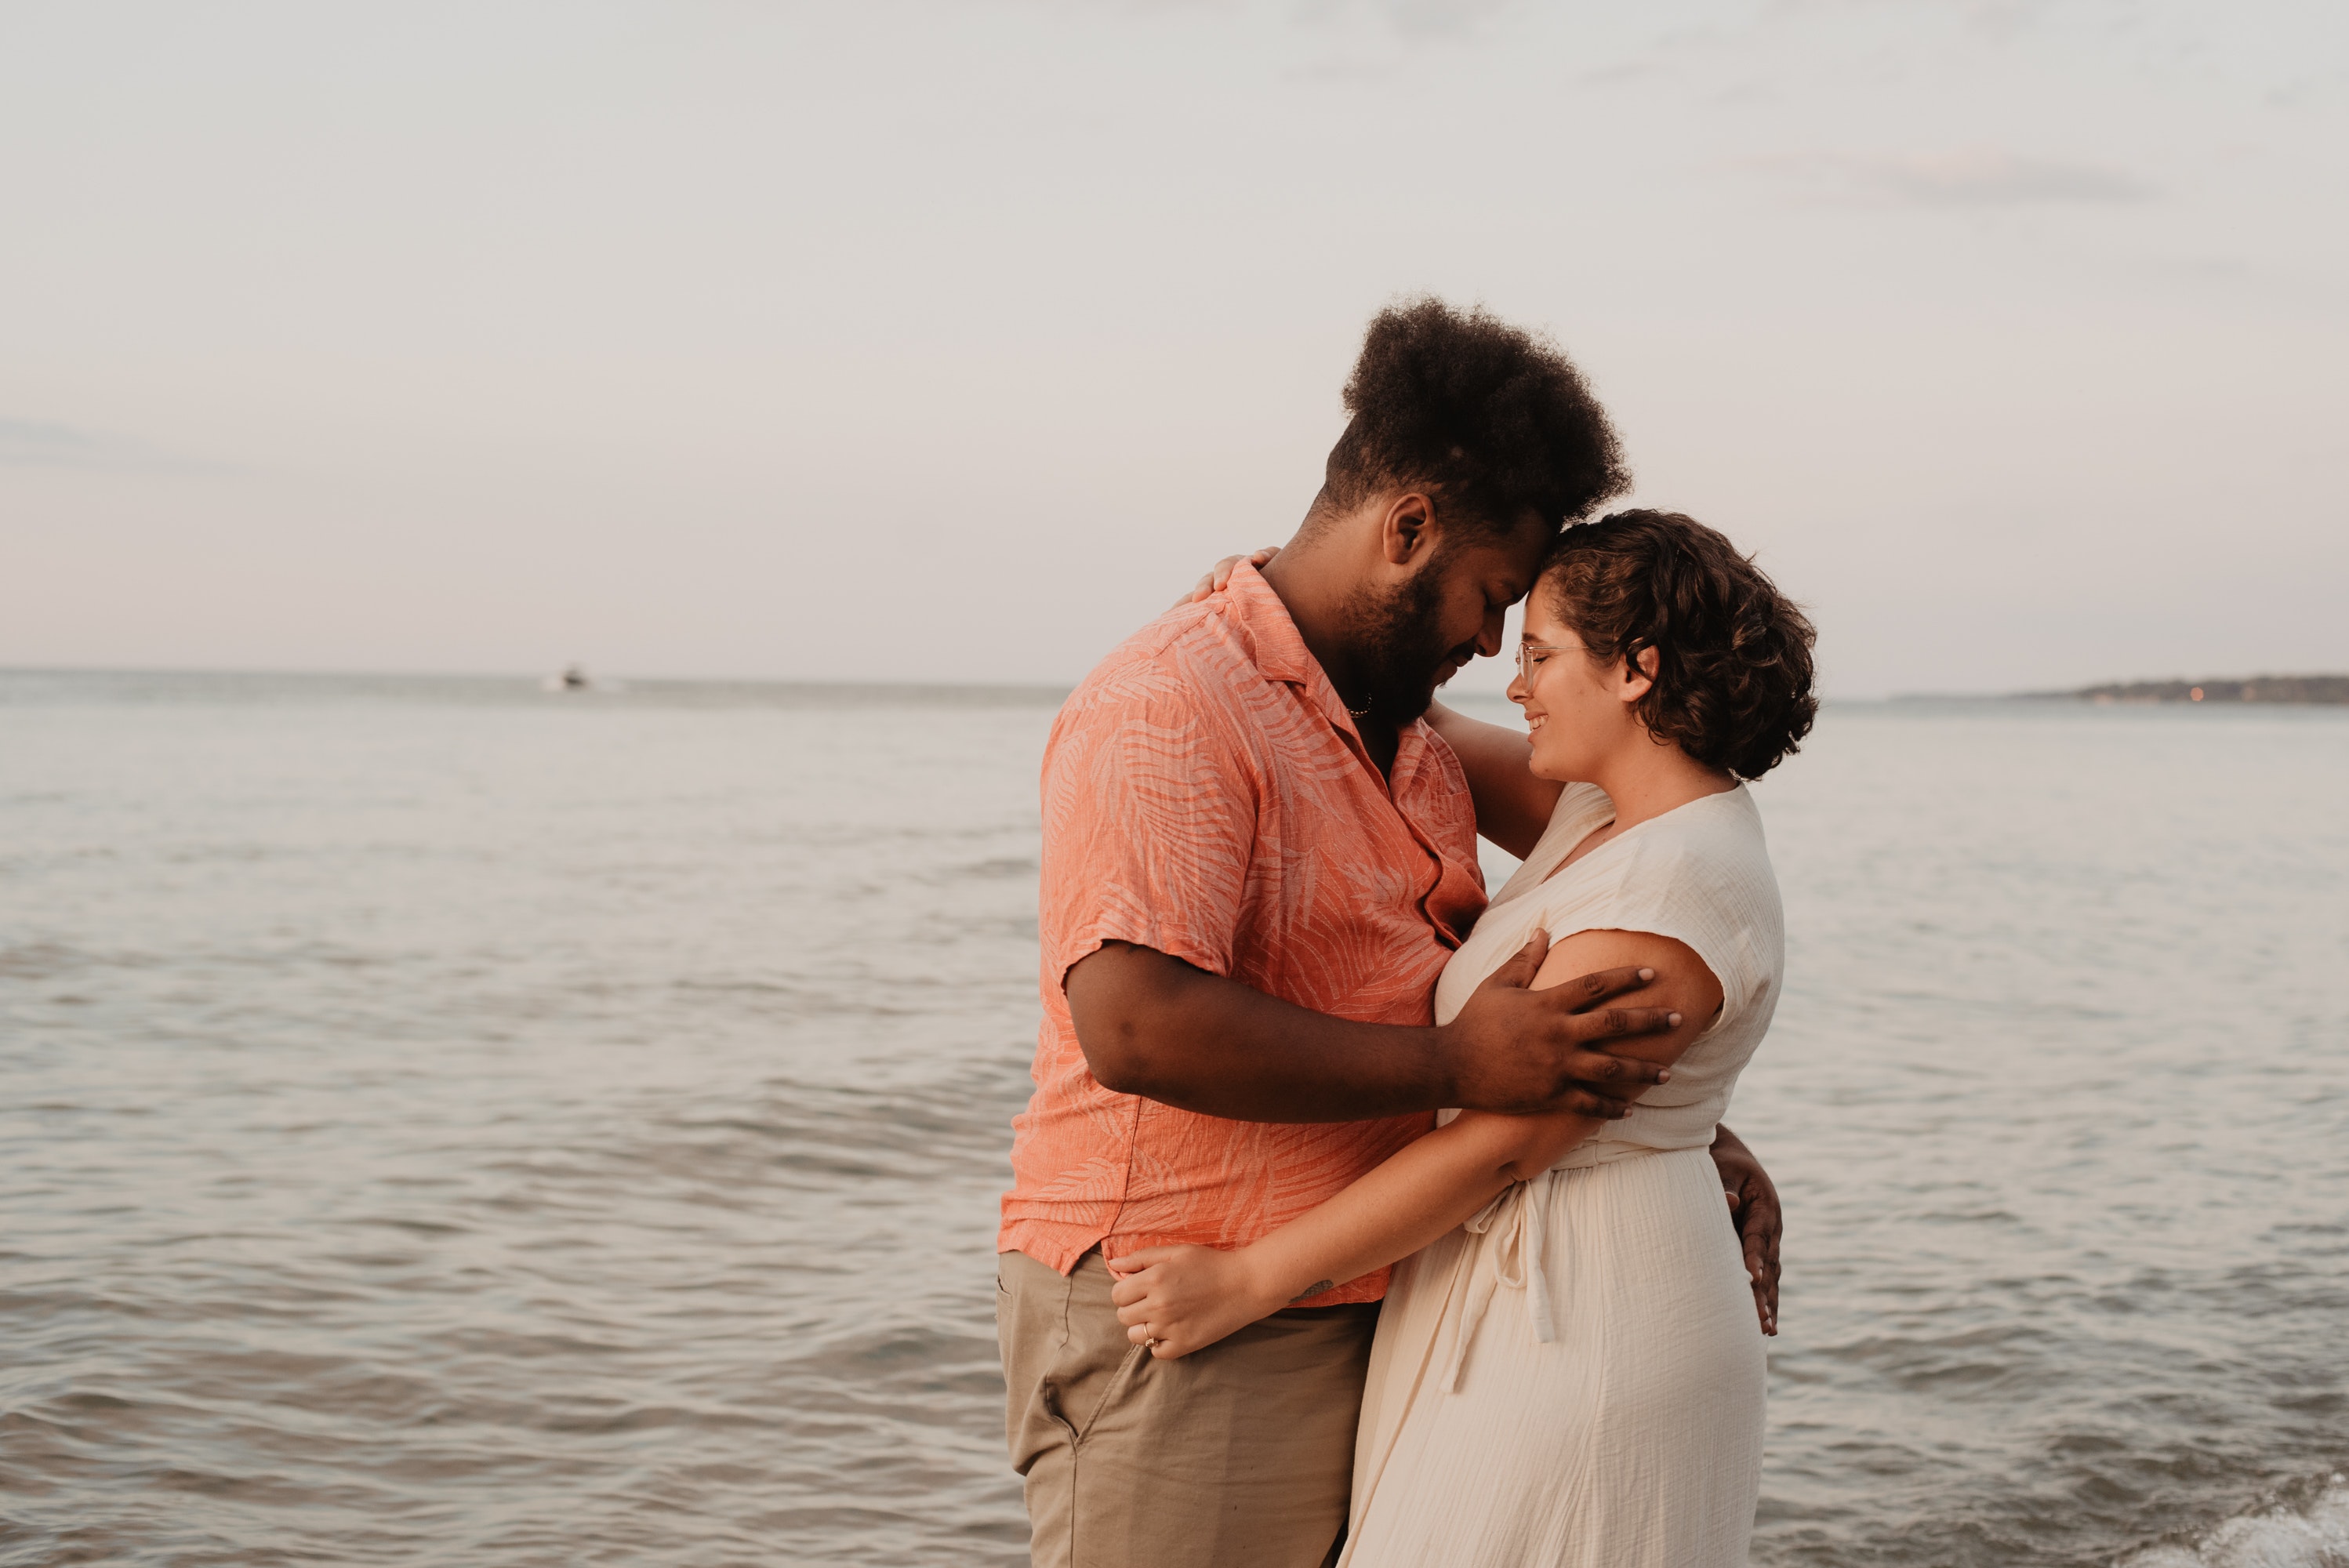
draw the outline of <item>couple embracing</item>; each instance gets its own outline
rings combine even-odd
[[[1544,340],[1428,299],[1379,315],[1345,392],[1350,418],[1304,522],[1287,547],[1234,562],[1103,661],[1062,708],[1045,753],[1040,933],[1044,1020],[999,1231],[999,1317],[1013,1460],[1025,1481],[1035,1563],[1078,1568],[1731,1567],[1744,1563],[1759,1485],[1766,1333],[1775,1332],[1778,1203],[1765,1173],[1719,1119],[1775,1008],[1784,962],[1779,896],[1747,786],[1794,749],[1812,722],[1810,624],[1723,536],[1682,515],[1637,511],[1577,523],[1627,481],[1609,422],[1573,366]],[[1470,658],[1500,653],[1504,613],[1527,599],[1514,683],[1527,732],[1483,724],[1432,700]],[[1524,862],[1488,902],[1475,856],[1480,833]]]

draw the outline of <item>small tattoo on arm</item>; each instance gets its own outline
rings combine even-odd
[[[1335,1284],[1334,1280],[1325,1279],[1314,1284],[1292,1298],[1292,1303],[1301,1301],[1333,1289]]]

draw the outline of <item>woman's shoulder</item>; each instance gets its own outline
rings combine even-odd
[[[1580,864],[1592,866],[1577,915],[1585,921],[1658,933],[1682,941],[1699,952],[1734,1000],[1766,990],[1783,962],[1783,910],[1759,816],[1745,786],[1740,785],[1640,824]],[[1594,865],[1608,850],[1620,851]]]
[[[1730,789],[1703,795],[1626,830],[1616,841],[1626,851],[1668,850],[1737,861],[1747,860],[1757,851],[1766,854],[1761,820],[1746,786],[1742,782]]]
[[[1764,901],[1775,915],[1779,900],[1761,815],[1747,786],[1742,783],[1731,789],[1702,798],[1641,826],[1625,870],[1627,882],[1648,882],[1660,892],[1679,884],[1700,897]]]

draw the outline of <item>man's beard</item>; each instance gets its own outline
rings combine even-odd
[[[1356,669],[1372,715],[1401,727],[1423,717],[1432,701],[1444,666],[1464,650],[1444,643],[1438,620],[1443,562],[1434,560],[1381,600],[1363,592],[1348,606]]]

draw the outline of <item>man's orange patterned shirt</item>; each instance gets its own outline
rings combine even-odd
[[[1437,975],[1485,903],[1467,784],[1455,755],[1422,722],[1403,732],[1389,787],[1366,755],[1343,705],[1263,576],[1242,563],[1225,591],[1164,615],[1113,652],[1071,696],[1055,722],[1044,756],[1040,914],[1041,1021],[1029,1109],[1014,1120],[1013,1186],[1003,1201],[999,1251],[1019,1250],[1064,1274],[1097,1244],[1112,1257],[1157,1243],[1242,1246],[1326,1200],[1430,1128],[1427,1113],[1357,1123],[1262,1124],[1213,1118],[1105,1088],[1090,1072],[1071,1020],[1062,984],[1069,968],[1109,940],[1146,946],[1318,1012],[1362,1022],[1428,1026]],[[1385,1269],[1317,1297],[1314,1305],[1378,1299],[1386,1287]]]

